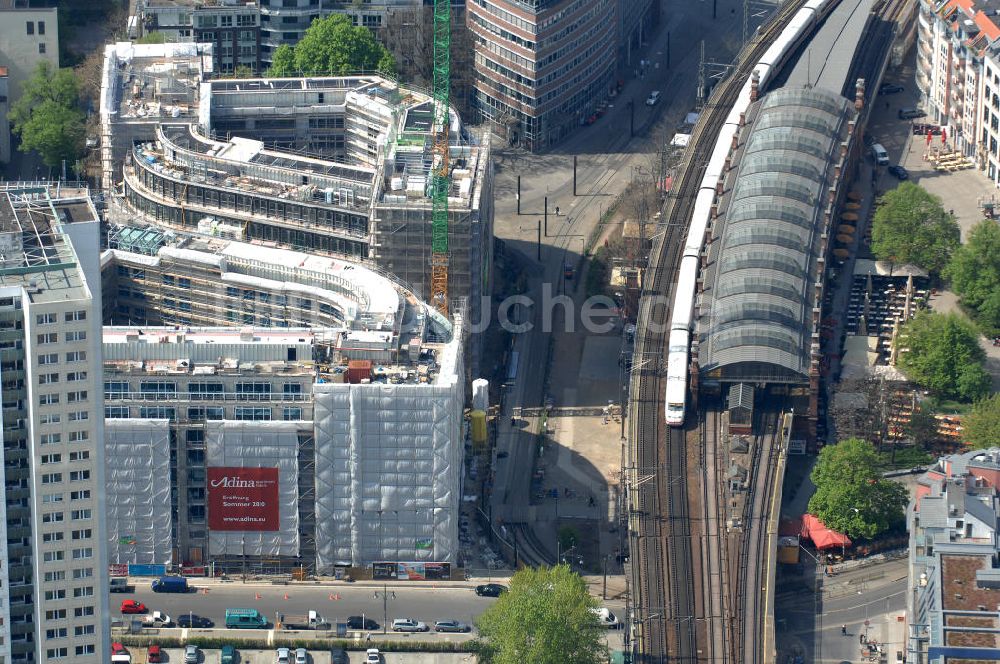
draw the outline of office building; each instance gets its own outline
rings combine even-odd
[[[136,218],[168,230],[216,234],[347,259],[393,274],[423,299],[429,298],[432,226],[429,186],[432,163],[432,102],[429,96],[378,77],[206,80],[212,69],[211,47],[183,43],[143,47],[126,43],[107,47],[102,95],[102,161],[105,187],[120,195],[111,211],[124,219]],[[489,156],[489,136],[475,133],[450,112],[449,293],[453,302],[467,301],[471,318],[478,321],[481,296],[489,293],[492,265],[492,169]]]
[[[59,68],[59,40],[57,10],[54,5],[49,7],[35,5],[30,8],[27,0],[0,0],[0,63],[7,67],[9,94],[12,102],[17,100],[21,95],[25,82],[31,78],[40,62],[46,62],[54,69]]]
[[[99,220],[87,190],[43,183],[4,183],[0,188],[0,394],[2,401],[4,512],[0,527],[0,660],[12,662],[108,662],[107,548],[104,541],[104,468],[101,376],[100,355]]]
[[[261,49],[261,8],[252,0],[137,0],[134,16],[130,18],[133,39],[158,32],[167,42],[212,43],[216,72],[221,75],[232,75],[237,68],[244,68],[255,74],[262,72]]]
[[[616,18],[616,0],[574,0],[570,1],[542,0],[530,4],[514,0],[477,0],[468,4],[468,25],[475,42],[474,108],[484,121],[510,144],[536,151],[554,145],[589,120],[615,88],[619,34],[625,29]]]
[[[457,563],[458,519],[463,451],[462,317],[448,321],[394,280],[354,263],[255,244],[134,227],[113,227],[102,259],[107,327],[104,332],[106,444],[111,481],[108,488],[109,540],[112,561],[213,565],[216,569],[288,572],[297,567],[332,575],[337,567],[366,566],[376,562]],[[274,508],[260,517],[252,510],[228,509],[220,499],[227,478],[270,482],[274,492],[258,499]],[[170,482],[148,480],[152,473]]]
[[[1000,658],[1000,545],[997,534],[1000,513],[1000,449],[992,448],[943,457],[919,479],[915,498],[906,512],[910,535],[907,607],[909,641],[906,661],[921,664],[945,664],[949,662],[996,661]]]

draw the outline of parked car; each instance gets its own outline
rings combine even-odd
[[[347,624],[349,629],[358,630],[377,630],[380,626],[377,622],[370,618],[361,616],[349,616],[347,619]]]
[[[652,91],[644,103],[649,106],[654,106],[658,103],[661,93],[660,91]]]
[[[498,597],[503,593],[507,591],[507,587],[500,584],[491,583],[487,584],[476,586],[475,591],[477,595],[487,597]]]
[[[163,661],[161,647],[158,645],[150,645],[147,650],[147,661],[151,664],[155,664],[159,663]]]
[[[154,592],[173,593],[187,593],[189,589],[187,578],[176,576],[164,576],[152,581],[151,588]]]
[[[112,664],[131,664],[131,656],[128,650],[120,643],[112,643],[110,660]]]
[[[147,608],[145,604],[136,600],[128,599],[122,601],[120,611],[123,614],[143,614],[147,612]]]
[[[883,83],[880,87],[878,91],[878,95],[885,95],[898,93],[903,91],[905,88],[901,85],[893,83]]]
[[[128,654],[129,652],[126,647],[122,644],[117,642],[111,643],[111,655]]]
[[[224,645],[221,651],[220,664],[238,664],[239,660],[239,655],[235,648],[231,645]]]
[[[186,645],[184,652],[184,664],[198,664],[200,657],[200,651],[198,645]]]
[[[927,113],[920,108],[903,108],[899,110],[897,115],[899,119],[913,119],[925,117]]]
[[[908,180],[909,175],[907,170],[900,165],[892,165],[887,168],[889,173],[901,181]]]
[[[366,652],[365,664],[381,664],[381,654],[377,648],[369,648]]]
[[[392,626],[392,630],[398,632],[424,632],[429,631],[429,627],[425,623],[409,618],[398,618],[393,620]]]
[[[456,620],[444,620],[435,622],[434,629],[438,632],[451,632],[462,633],[469,632],[471,629],[469,625],[460,622]]]
[[[114,577],[110,579],[110,593],[124,593],[132,591],[132,586],[128,583],[128,579],[125,577]]]
[[[591,609],[601,626],[610,629],[616,629],[620,627],[621,623],[615,614],[605,607]]]
[[[213,621],[207,618],[199,616],[195,614],[184,614],[177,618],[177,626],[183,628],[210,628],[214,626]]]
[[[338,647],[331,648],[330,654],[331,664],[350,664],[349,654],[342,648]]]
[[[152,627],[172,627],[172,620],[169,615],[157,610],[151,613],[144,618],[143,623],[144,625]]]
[[[932,135],[941,135],[942,129],[940,125],[925,123],[913,123],[913,135],[927,135],[928,133]]]
[[[291,653],[289,648],[282,647],[276,650],[275,664],[291,664]]]
[[[295,651],[295,664],[308,664],[308,654],[307,649],[303,648],[297,648]]]

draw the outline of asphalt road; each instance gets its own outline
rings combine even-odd
[[[135,592],[110,594],[110,605],[116,618],[123,599],[135,599],[145,603],[149,610],[165,611],[175,622],[180,615],[190,612],[213,620],[219,628],[224,626],[225,609],[230,608],[254,608],[260,611],[272,622],[279,611],[287,618],[316,610],[331,623],[342,622],[350,615],[365,615],[382,624],[384,608],[381,587],[335,587],[232,585],[211,585],[207,591],[183,594],[154,593],[146,582],[140,581],[135,587]],[[387,608],[388,619],[408,617],[431,624],[437,620],[454,619],[471,625],[475,618],[496,600],[477,596],[471,588],[396,587],[390,587]]]

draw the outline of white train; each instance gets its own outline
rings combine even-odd
[[[667,385],[665,395],[665,418],[668,425],[674,426],[683,425],[686,411],[690,342],[694,327],[694,307],[696,283],[701,251],[704,245],[717,185],[724,176],[725,162],[730,152],[733,138],[738,133],[740,116],[748,110],[752,81],[748,78],[721,130],[700,185],[683,251],[671,315],[671,324],[668,343]],[[840,0],[809,0],[795,15],[753,69],[759,76],[759,85],[762,90],[769,81],[773,71],[780,71],[789,57],[811,33],[812,29]]]

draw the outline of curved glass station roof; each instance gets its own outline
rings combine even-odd
[[[833,184],[831,163],[839,159],[839,146],[854,111],[847,100],[824,89],[782,88],[763,97],[748,134],[739,151],[736,176],[730,191],[720,202],[721,234],[713,242],[706,280],[707,315],[701,318],[699,361],[702,369],[710,377],[735,380],[807,380],[810,363],[812,290],[827,188]]]

